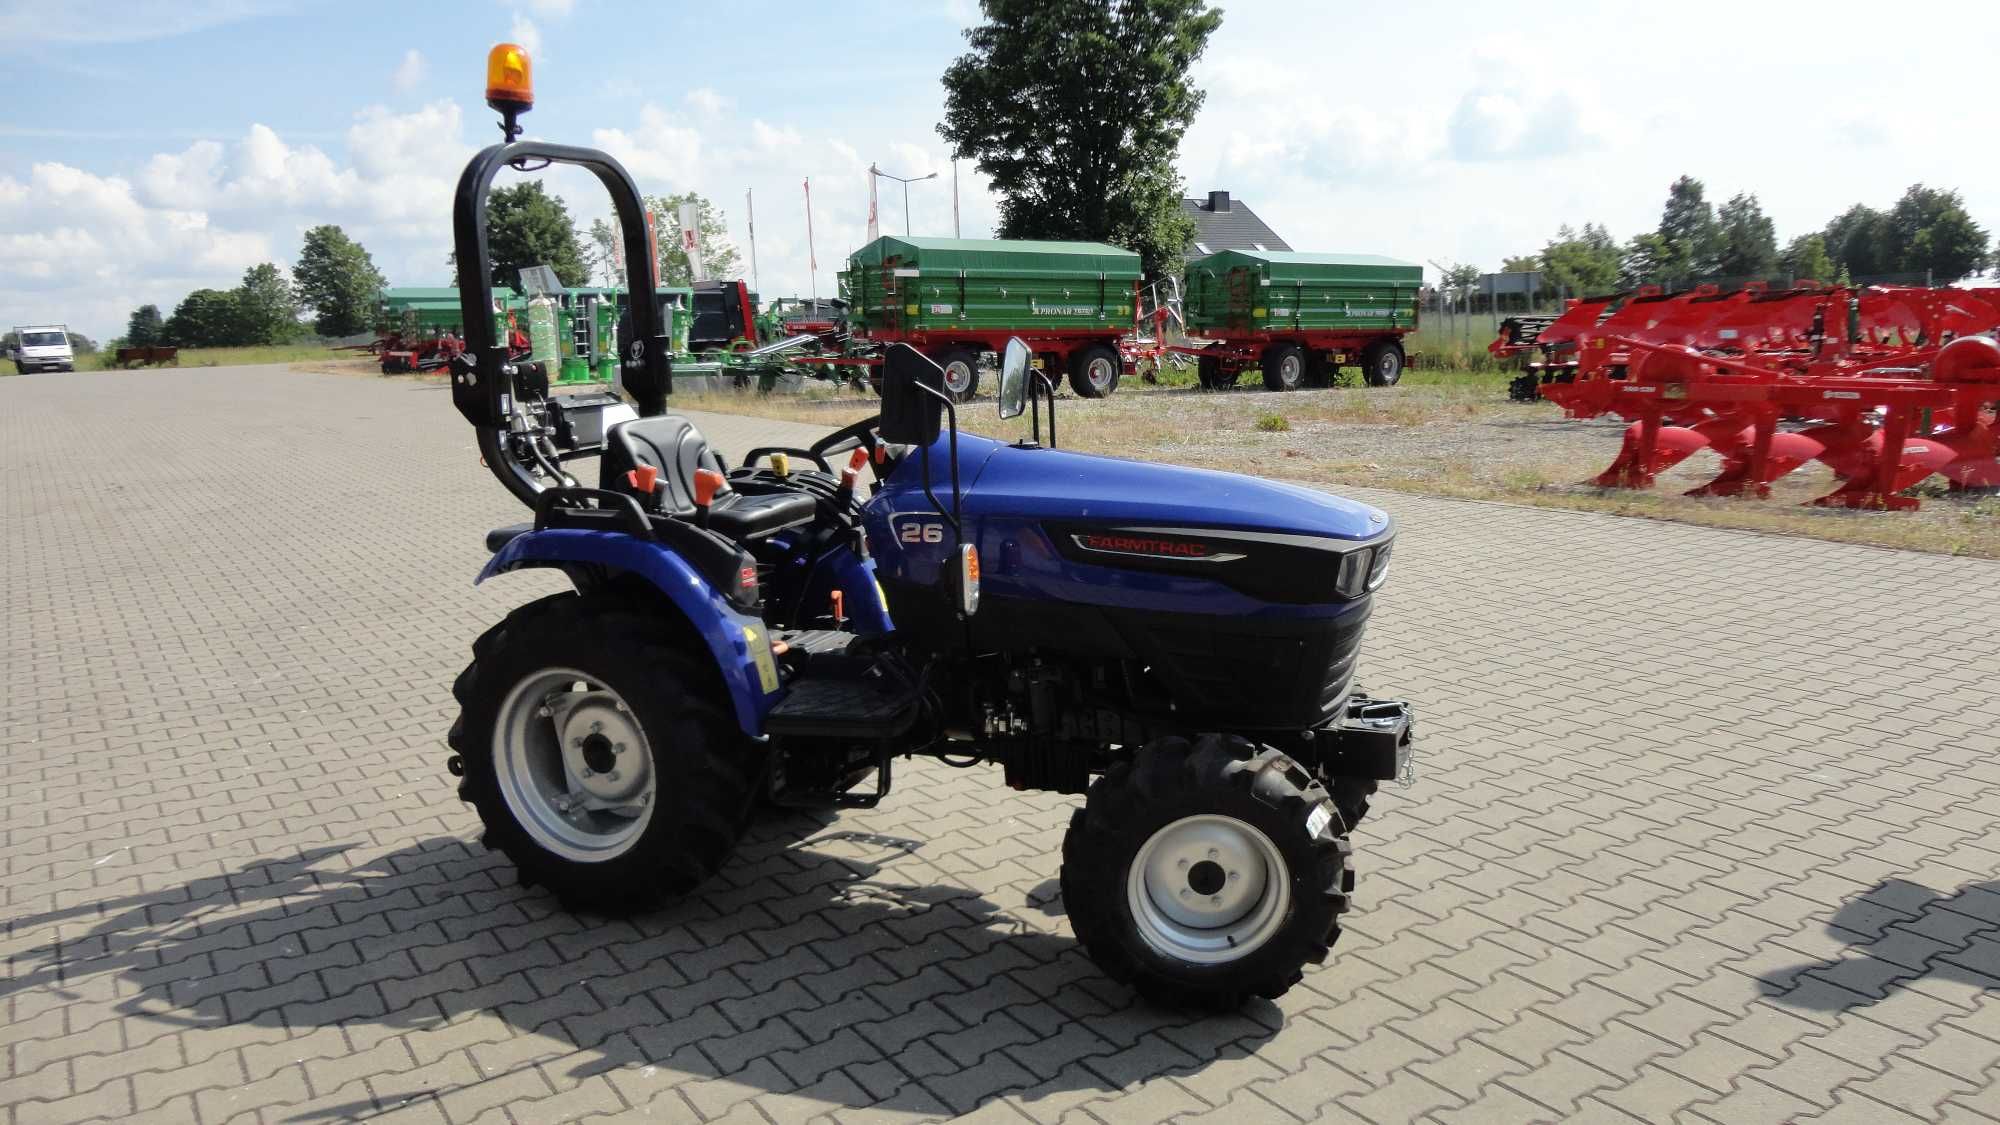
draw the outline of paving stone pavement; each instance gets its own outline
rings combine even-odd
[[[1100,977],[1074,946],[1056,885],[1059,840],[1075,798],[1010,794],[992,771],[913,765],[879,811],[764,819],[712,888],[677,908],[615,924],[572,918],[486,853],[443,768],[452,679],[482,627],[554,583],[531,574],[472,588],[484,529],[521,516],[483,470],[442,386],[258,368],[0,379],[0,914],[6,962],[0,1096],[8,1121],[537,1122],[577,1119],[898,1121],[967,1114],[984,1121],[1908,1121],[2000,1118],[1999,799],[2000,565],[1595,516],[1361,492],[1402,522],[1397,565],[1364,651],[1364,682],[1421,706],[1419,784],[1387,791],[1358,835],[1360,895],[1334,956],[1280,1002],[1209,1020],[1155,1010]],[[722,448],[797,437],[795,426],[703,417]]]

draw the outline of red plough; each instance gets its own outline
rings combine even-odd
[[[1815,460],[1830,467],[1841,483],[1814,504],[1899,509],[1915,507],[1918,500],[1899,494],[1930,476],[1943,475],[1954,489],[2000,487],[2000,438],[1994,415],[2000,404],[2000,343],[1987,334],[2000,327],[2000,304],[1967,290],[1814,288],[1778,292],[1697,290],[1681,294],[1635,293],[1569,334],[1575,359],[1534,372],[1538,392],[1576,418],[1612,414],[1632,420],[1617,459],[1595,480],[1599,486],[1639,488],[1703,448],[1719,455],[1723,469],[1689,495],[1768,495],[1771,482]]]

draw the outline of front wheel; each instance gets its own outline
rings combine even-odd
[[[1353,880],[1343,818],[1324,788],[1288,757],[1231,736],[1205,735],[1192,743],[1178,737],[1156,740],[1096,781],[1065,835],[1061,876],[1064,901],[1078,939],[1106,974],[1162,1004],[1232,1009],[1253,995],[1276,999],[1302,978],[1304,965],[1323,961],[1338,936],[1338,915],[1346,909]]]
[[[560,594],[524,606],[474,643],[474,659],[453,686],[462,711],[448,738],[463,779],[460,796],[474,805],[487,831],[482,842],[512,859],[523,883],[544,885],[569,908],[621,915],[642,911],[694,890],[717,870],[732,852],[761,776],[760,755],[712,702],[718,691],[690,656],[673,646],[665,623],[615,597]]]
[[[1071,355],[1069,367],[1069,383],[1074,393],[1083,398],[1099,398],[1107,396],[1116,390],[1122,371],[1122,362],[1116,349],[1108,345],[1094,344],[1080,349]]]

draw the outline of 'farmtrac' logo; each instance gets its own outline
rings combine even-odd
[[[1216,551],[1209,544],[1199,541],[1170,539],[1116,532],[1084,532],[1072,534],[1072,538],[1078,547],[1094,552],[1195,561],[1227,562],[1242,558],[1242,554]]]

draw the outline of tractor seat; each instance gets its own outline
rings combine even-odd
[[[636,495],[626,475],[630,471],[646,464],[658,469],[659,510],[675,516],[691,516],[695,513],[694,480],[698,468],[722,472],[722,464],[693,422],[679,415],[660,415],[623,422],[610,429],[600,463],[600,488]],[[817,514],[813,497],[795,493],[745,495],[732,491],[717,496],[709,508],[708,527],[730,538],[740,540],[756,539],[811,522]]]

